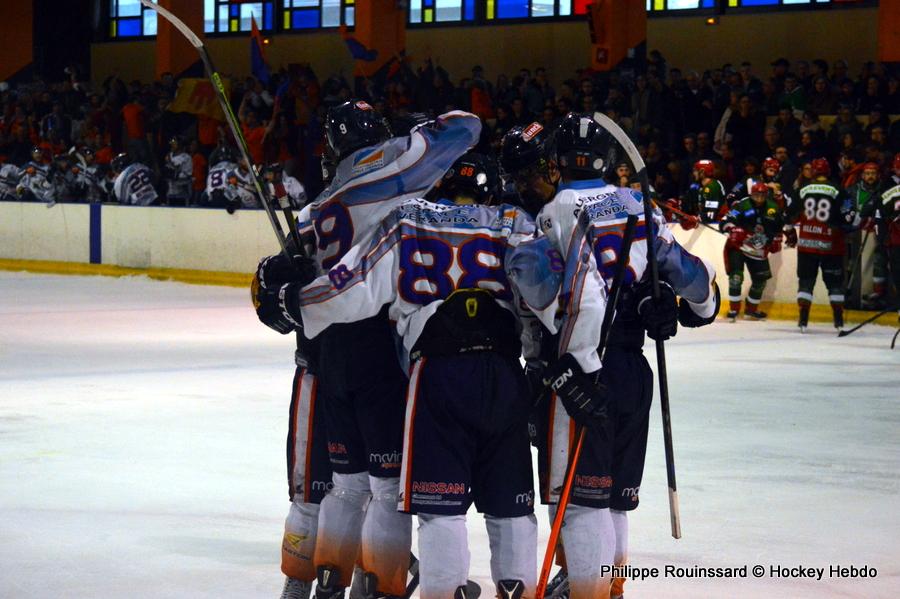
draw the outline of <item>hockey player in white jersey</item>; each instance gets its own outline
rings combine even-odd
[[[210,167],[207,175],[206,188],[201,199],[201,204],[209,207],[226,208],[226,189],[228,185],[228,176],[237,166],[240,159],[237,150],[228,146],[218,146],[210,155]]]
[[[396,512],[399,481],[405,394],[408,380],[397,360],[391,328],[385,312],[360,322],[333,326],[319,336],[320,354],[317,383],[319,401],[325,406],[329,453],[334,475],[334,487],[321,504],[317,538],[312,538],[319,582],[315,593],[318,598],[343,597],[358,555],[365,572],[367,597],[402,597],[405,593],[411,534],[410,518]],[[477,142],[482,124],[475,115],[454,111],[412,131],[409,136],[392,138],[382,118],[365,102],[351,101],[330,110],[326,120],[327,150],[336,166],[333,182],[299,214],[300,230],[310,242],[316,263],[327,271],[354,245],[367,242],[382,219],[403,201],[426,193],[460,155]],[[257,279],[262,289],[277,290],[280,278],[266,275],[277,270],[282,257],[275,257],[259,269]],[[282,562],[289,585],[295,573]]]
[[[712,265],[686,252],[671,235],[658,211],[652,216],[658,232],[653,249],[657,255],[663,298],[655,303],[649,286],[647,233],[641,193],[607,184],[602,177],[618,162],[615,140],[588,115],[569,114],[552,135],[537,124],[512,129],[504,138],[501,151],[504,169],[513,176],[520,192],[531,205],[545,204],[536,219],[541,229],[564,258],[566,270],[561,292],[563,320],[556,343],[559,360],[548,366],[543,379],[553,382],[554,393],[539,407],[539,456],[542,501],[555,504],[563,484],[574,420],[588,425],[588,433],[578,466],[561,537],[567,565],[572,599],[593,599],[611,596],[611,576],[602,574],[601,567],[624,564],[627,557],[627,512],[637,506],[645,456],[653,375],[642,353],[645,330],[653,339],[673,336],[678,323],[692,328],[712,322],[718,312],[719,296]],[[626,220],[631,213],[640,216],[627,264],[620,300],[602,365],[596,350],[600,340],[601,323]],[[596,381],[608,418],[599,421],[584,409],[572,409],[578,379]],[[612,590],[613,598],[622,594],[620,585]],[[576,377],[563,376],[570,368]]]
[[[399,509],[418,515],[421,598],[426,599],[464,598],[469,564],[465,515],[472,502],[485,515],[492,553],[491,570],[499,598],[533,597],[536,569],[536,521],[533,514],[534,491],[527,423],[529,396],[519,358],[522,350],[518,317],[523,301],[552,331],[563,264],[526,212],[511,205],[487,206],[500,187],[495,163],[483,156],[468,153],[454,164],[437,191],[453,203],[413,199],[390,212],[369,244],[356,245],[329,272],[301,290],[302,280],[280,288],[281,306],[269,313],[277,321],[302,321],[306,334],[313,337],[329,326],[376,315],[386,304],[403,342],[403,350],[412,363],[407,399]]]
[[[264,171],[265,180],[270,184],[273,191],[273,197],[280,201],[286,197],[291,208],[295,210],[299,210],[303,208],[307,202],[306,192],[302,184],[295,178],[284,172],[283,164],[278,163],[274,163],[267,166]]]
[[[111,163],[111,169],[115,177],[112,196],[119,204],[128,205],[147,206],[157,204],[160,198],[153,184],[153,174],[149,167],[139,163],[130,163],[130,157],[123,153],[116,156]]]
[[[193,178],[193,163],[191,157],[184,149],[184,144],[180,138],[172,137],[169,141],[170,150],[166,155],[163,169],[166,186],[166,197],[168,205],[186,206],[191,198]]]
[[[95,152],[90,148],[86,148],[77,154],[79,160],[73,170],[78,169],[75,173],[75,185],[79,193],[87,202],[95,203],[103,202],[109,197],[110,187],[106,168],[96,163]]]
[[[43,162],[43,151],[38,147],[34,147],[31,154],[32,159],[21,168],[19,179],[16,186],[16,193],[19,198],[25,201],[37,201],[47,203],[49,207],[56,203],[55,189],[50,180],[50,167]]]
[[[0,201],[14,201],[19,199],[16,194],[16,190],[21,174],[20,168],[13,164],[9,163],[0,164]]]
[[[229,214],[232,214],[239,208],[249,209],[260,208],[261,206],[257,197],[253,180],[253,174],[245,161],[241,160],[227,175],[224,193],[226,208]]]

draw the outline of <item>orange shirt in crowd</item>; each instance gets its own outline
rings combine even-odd
[[[250,155],[255,164],[263,164],[264,160],[264,154],[263,141],[267,130],[262,125],[251,128],[244,124],[242,126],[243,134],[247,143]]]
[[[110,164],[113,157],[112,146],[107,145],[96,151],[95,156],[95,160],[98,164],[105,165]]]
[[[195,191],[202,192],[206,187],[206,179],[207,159],[200,153],[198,152],[192,155],[192,159],[193,171],[192,175],[193,179],[193,190]]]
[[[201,145],[211,147],[217,145],[218,135],[218,128],[220,124],[220,121],[203,115],[198,115],[198,141]]]
[[[136,102],[130,102],[124,106],[121,110],[125,125],[127,136],[132,139],[142,139],[146,136],[146,132],[144,124],[144,108]]]

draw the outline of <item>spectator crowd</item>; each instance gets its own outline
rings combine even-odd
[[[900,151],[900,121],[889,118],[900,113],[900,74],[879,63],[865,62],[852,74],[846,61],[777,59],[758,73],[750,63],[728,64],[702,72],[672,67],[659,51],[652,51],[642,66],[626,65],[609,72],[582,70],[560,82],[542,67],[491,77],[478,65],[458,80],[431,58],[416,66],[405,56],[396,56],[371,78],[348,79],[336,74],[321,81],[308,65],[293,65],[273,75],[266,85],[252,77],[231,79],[231,104],[241,123],[253,162],[277,182],[284,180],[295,205],[323,189],[323,124],[327,109],[351,98],[364,99],[387,118],[398,135],[417,122],[454,108],[474,112],[485,123],[477,151],[495,155],[505,131],[535,121],[551,129],[569,112],[604,112],[630,135],[643,155],[657,198],[690,202],[700,184],[695,164],[710,161],[708,180],[716,180],[730,205],[749,193],[748,179],[763,179],[789,194],[814,179],[813,162],[826,160],[844,193],[868,194],[891,179],[894,154]],[[75,201],[255,208],[250,168],[240,160],[224,124],[212,117],[168,111],[179,85],[171,73],[150,84],[110,77],[97,88],[80,79],[76,68],[69,68],[63,81],[48,82],[39,78],[12,86],[0,82],[0,200]],[[618,183],[629,184],[630,168],[622,164]]]

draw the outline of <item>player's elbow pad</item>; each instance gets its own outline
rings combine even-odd
[[[717,316],[721,305],[721,300],[719,288],[717,283],[713,282],[714,301],[715,305],[709,317],[701,317],[695,313],[691,304],[683,298],[680,300],[678,318],[680,324],[685,327],[690,328],[694,328],[704,326],[712,323]]]

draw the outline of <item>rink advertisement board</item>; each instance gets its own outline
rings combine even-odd
[[[29,264],[16,261],[41,261],[58,265],[41,267],[44,272],[68,272],[106,274],[139,274],[142,270],[153,276],[165,276],[165,272],[179,273],[168,277],[194,282],[243,284],[242,276],[253,272],[260,257],[277,252],[278,246],[265,213],[260,210],[240,210],[231,216],[223,210],[108,205],[60,204],[49,207],[41,203],[0,202],[0,259],[6,269],[29,269]],[[685,248],[715,264],[719,288],[727,290],[723,253],[725,237],[705,226],[686,232],[680,226],[672,225],[673,235]],[[770,258],[773,275],[766,288],[763,301],[795,306],[797,289],[796,250],[786,248]],[[827,305],[827,293],[820,279],[815,290],[815,303]],[[871,240],[863,257],[864,271],[871,268]],[[97,264],[117,268],[92,270],[76,265]],[[751,282],[746,276],[744,293]]]

